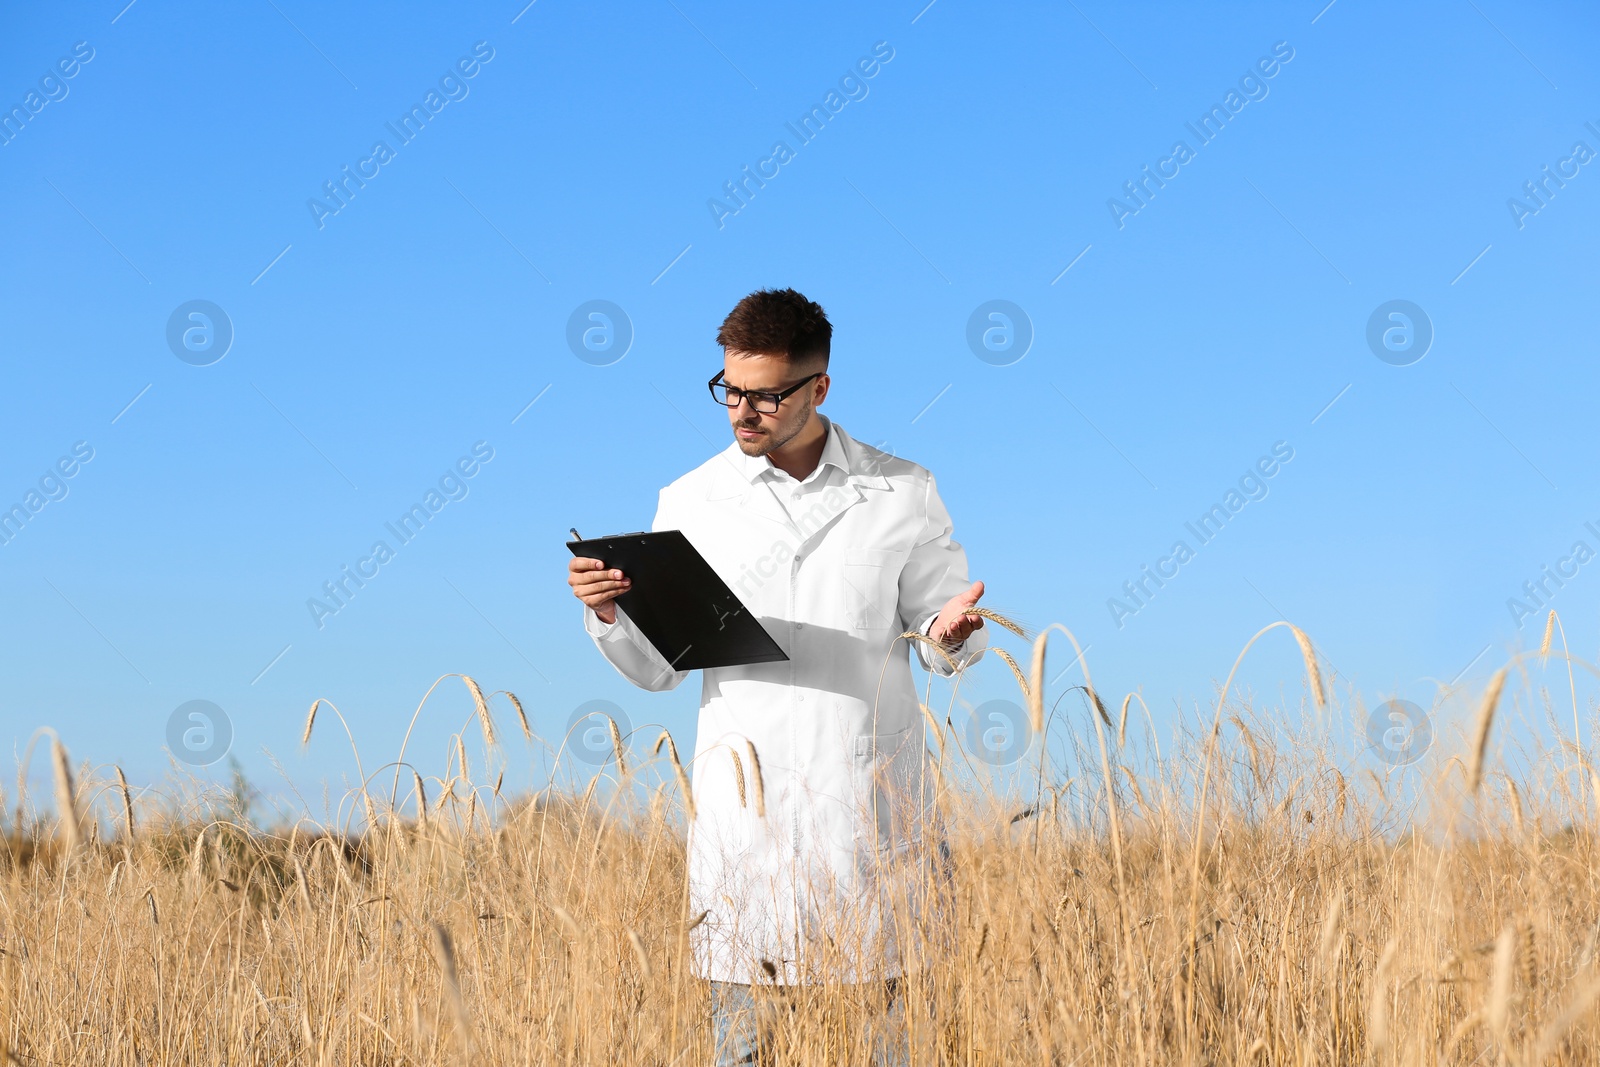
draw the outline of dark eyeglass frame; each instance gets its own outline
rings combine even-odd
[[[824,375],[825,371],[812,374],[784,390],[780,392],[750,391],[740,389],[719,381],[725,372],[719,371],[707,384],[713,398],[719,405],[736,410],[746,398],[750,399],[752,408],[755,412],[763,414],[773,414],[778,411],[783,400],[794,394],[811,381]],[[725,391],[725,395],[734,399],[732,403],[717,399],[716,389],[720,385]],[[761,406],[762,401],[770,404],[770,410]]]

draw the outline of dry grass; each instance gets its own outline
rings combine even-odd
[[[1600,1062],[1599,860],[1590,770],[1566,743],[1511,782],[1494,754],[1515,695],[1504,671],[1419,768],[1382,778],[1337,762],[1316,723],[1323,683],[1310,642],[1294,630],[1309,680],[1307,707],[1267,712],[1230,693],[1161,748],[1129,727],[1126,697],[1116,725],[1090,685],[1073,720],[1054,718],[1054,756],[993,780],[964,773],[960,734],[927,708],[954,868],[950,948],[906,981],[906,1025],[918,1064],[1380,1064]],[[397,810],[381,792],[348,801],[374,821],[359,837],[295,825],[263,829],[226,793],[169,801],[130,795],[120,774],[74,773],[59,742],[51,753],[62,815],[20,817],[0,858],[0,1063],[41,1064],[708,1064],[707,993],[687,971],[686,937],[698,918],[684,914],[683,767],[669,738],[666,757],[609,764],[600,778],[513,801],[470,779],[465,750],[453,742],[446,777],[416,782]],[[823,1067],[867,1062],[864,1021],[875,1008],[870,989],[802,989],[778,1034],[783,1062]],[[729,750],[731,757],[764,807],[758,756]],[[482,738],[496,739],[487,698],[465,678]],[[1028,702],[1042,713],[1043,635],[1039,636]]]

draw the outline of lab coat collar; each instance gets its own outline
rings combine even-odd
[[[841,425],[818,412],[829,433],[818,466],[831,464],[843,471],[849,487],[886,490],[890,488],[889,481],[882,474],[882,455],[866,447],[849,435]],[[734,441],[721,453],[727,462],[716,465],[717,475],[713,479],[706,499],[712,500],[741,496],[748,501],[759,484],[760,474],[773,468],[769,458],[746,456]]]
[[[852,472],[842,444],[842,431],[836,429],[833,422],[819,412],[818,417],[824,425],[825,444],[818,463],[818,469],[831,464],[848,475]],[[753,483],[765,474],[776,469],[767,456],[747,456],[734,443],[729,452],[738,461],[740,470],[748,482]]]
[[[789,517],[759,477],[760,469],[772,467],[766,457],[747,457],[734,441],[719,456],[725,461],[713,465],[714,473],[706,495],[708,501],[739,498],[741,507],[791,530],[795,529]],[[840,490],[844,495],[833,515],[834,519],[864,498],[864,490],[889,490],[890,482],[881,474],[883,454],[869,449],[853,438],[836,422],[827,419],[829,435],[820,464],[830,462],[845,472],[846,480]],[[747,464],[758,465],[752,475]]]

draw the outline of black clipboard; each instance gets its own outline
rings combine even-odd
[[[631,578],[632,586],[614,600],[674,670],[688,670],[788,660],[787,655],[679,530],[622,534],[566,542],[575,557],[597,558]]]

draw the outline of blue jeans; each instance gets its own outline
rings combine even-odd
[[[773,1031],[782,1015],[794,1011],[796,996],[783,986],[752,986],[748,984],[710,981],[713,1032],[715,1040],[714,1067],[734,1067],[739,1064],[765,1067],[773,1063]],[[909,1067],[910,1055],[904,1016],[904,1000],[898,978],[890,978],[883,983],[889,1002],[886,1011],[869,1025],[874,1063],[881,1067]]]

